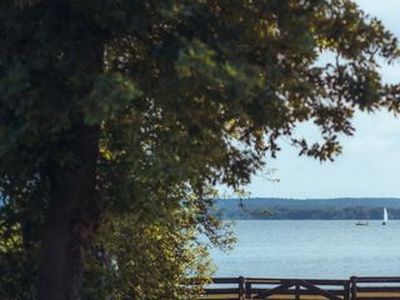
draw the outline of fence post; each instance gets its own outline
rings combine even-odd
[[[348,282],[347,280],[344,284],[344,300],[350,300],[350,279]]]
[[[239,300],[245,300],[245,293],[244,280],[245,282],[244,277],[241,276],[237,279],[239,279]]]
[[[300,285],[297,279],[295,282],[295,300],[300,300]]]
[[[247,282],[245,279],[245,292],[246,296],[245,299],[251,299],[252,295],[252,290],[251,292],[252,286],[251,282]]]
[[[357,300],[357,278],[356,276],[352,276],[350,279],[351,289],[351,300]]]

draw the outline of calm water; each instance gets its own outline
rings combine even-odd
[[[237,221],[234,226],[238,241],[233,251],[226,253],[216,250],[212,250],[212,256],[217,267],[216,276],[237,276],[288,277],[324,278],[347,279],[352,275],[365,276],[400,276],[400,221],[390,221],[388,225],[382,226],[380,221],[369,221],[369,226],[355,226],[355,221],[288,221]]]

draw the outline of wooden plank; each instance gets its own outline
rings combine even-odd
[[[350,282],[348,281],[346,281],[344,285],[344,300],[350,300]]]
[[[383,283],[387,282],[396,283],[400,283],[400,277],[357,277],[357,282],[360,283],[360,282],[365,283]]]
[[[291,279],[278,279],[264,278],[260,278],[246,277],[246,281],[249,282],[256,284],[282,284],[283,281],[286,281]]]
[[[245,300],[245,290],[244,283],[245,281],[243,277],[241,275],[239,278],[239,300]]]
[[[342,299],[335,295],[314,285],[313,284],[308,282],[309,281],[302,280],[298,280],[298,281],[301,285],[302,286],[307,288],[308,289],[326,297],[331,300],[342,300]]]
[[[259,294],[254,297],[255,299],[259,299],[266,298],[269,296],[276,294],[279,294],[284,291],[290,288],[295,285],[295,282],[293,281],[289,281],[288,279],[288,281],[276,287],[265,292]]]
[[[282,284],[283,282],[290,281],[294,281],[298,279],[286,278],[266,278],[250,277],[246,277],[246,282],[250,282],[256,284]],[[341,279],[342,280],[334,279],[302,279],[310,282],[317,285],[343,285],[348,282],[349,282],[349,280],[345,280]]]
[[[271,289],[265,288],[252,287],[252,293],[255,294],[259,294],[263,292],[269,291]],[[337,296],[339,296],[344,297],[344,293],[345,294],[343,290],[326,290],[329,292]],[[295,289],[287,289],[289,290],[279,292],[282,295],[295,295]],[[316,293],[312,291],[304,289],[301,289],[301,295],[315,295]]]
[[[357,290],[359,293],[364,292],[396,292],[400,293],[400,286],[398,287],[380,286],[382,287],[357,287]]]
[[[300,296],[301,294],[299,282],[296,280],[295,293],[295,300],[300,300]]]
[[[351,292],[351,300],[357,300],[357,277],[354,276],[350,278]]]
[[[204,290],[205,294],[210,295],[227,294],[237,294],[239,293],[239,289],[237,288],[207,288]]]
[[[217,278],[212,278],[212,283],[219,284],[238,284],[239,282],[239,278],[237,277],[221,277]]]
[[[251,298],[252,292],[252,283],[247,281],[246,280],[245,286],[246,298],[249,299]]]

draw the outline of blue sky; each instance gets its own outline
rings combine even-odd
[[[252,197],[318,198],[345,197],[400,197],[400,116],[397,120],[387,112],[380,112],[372,115],[357,113],[353,123],[356,129],[355,137],[347,138],[342,138],[343,154],[332,163],[321,163],[310,158],[298,157],[298,151],[285,142],[281,145],[283,149],[275,160],[268,160],[268,169],[275,169],[273,177],[279,178],[279,182],[275,183],[266,178],[267,169],[253,177],[252,183],[246,188]],[[357,2],[363,10],[371,15],[376,16],[394,33],[400,38],[400,0],[358,0]],[[382,66],[381,70],[383,79],[388,82],[400,82],[400,62],[393,66]],[[298,133],[313,140],[319,137],[310,125],[298,127]]]

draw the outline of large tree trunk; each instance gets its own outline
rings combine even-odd
[[[58,161],[50,171],[51,189],[45,235],[43,241],[41,259],[39,269],[39,277],[38,294],[40,300],[75,300],[80,299],[81,283],[85,251],[85,247],[89,241],[94,230],[99,213],[95,190],[96,164],[98,156],[98,133],[96,128],[90,127],[81,121],[71,127],[66,134],[66,139],[62,142],[67,152],[73,155],[73,161],[63,166]]]

